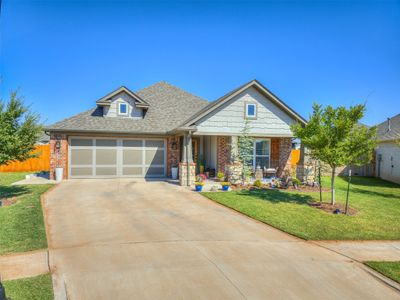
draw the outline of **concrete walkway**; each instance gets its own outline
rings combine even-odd
[[[336,252],[358,261],[400,261],[400,241],[315,241],[315,243]]]
[[[0,278],[3,280],[9,280],[35,276],[43,274],[50,272],[48,265],[48,255],[47,250],[37,250],[39,251],[34,251],[0,256]]]
[[[65,299],[65,290],[70,300],[87,299],[400,299],[399,292],[370,274],[362,264],[317,245],[296,238],[228,209],[184,188],[163,182],[146,182],[130,179],[98,180],[71,180],[63,182],[47,195],[44,204],[50,252],[50,264],[52,268],[56,299]]]

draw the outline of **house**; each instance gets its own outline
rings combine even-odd
[[[50,177],[54,179],[55,167],[64,168],[64,178],[144,177],[162,177],[171,176],[171,166],[179,166],[180,183],[184,185],[192,183],[201,163],[206,169],[225,172],[232,164],[232,155],[237,149],[237,142],[248,119],[249,132],[254,139],[252,167],[276,168],[280,174],[290,164],[293,133],[289,126],[295,122],[306,123],[304,119],[286,104],[256,80],[252,80],[213,102],[207,101],[165,82],[160,82],[133,93],[128,87],[121,87],[98,100],[94,108],[56,123],[45,128],[50,135],[51,156],[50,160],[51,168]]]
[[[376,149],[376,160],[375,164],[376,170],[375,172],[376,176],[389,181],[395,182],[400,184],[400,113],[395,116],[387,119],[388,120],[377,125],[378,129],[377,131],[378,145]]]

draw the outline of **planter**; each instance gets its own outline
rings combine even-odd
[[[223,186],[222,187],[223,192],[224,191],[228,191],[229,189],[229,185],[225,185]]]
[[[197,192],[201,192],[203,187],[202,185],[197,185],[196,184],[195,189]]]
[[[56,179],[57,182],[58,180],[58,182],[62,180],[63,178],[63,168],[61,167],[56,167],[55,175]]]
[[[174,178],[174,180],[178,179],[178,167],[172,167],[171,170],[171,174],[173,180]]]

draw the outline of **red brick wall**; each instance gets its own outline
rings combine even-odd
[[[68,138],[66,134],[51,133],[50,138],[50,179],[55,180],[55,171],[56,167],[60,167],[64,168],[63,179],[67,179],[68,175]],[[60,143],[60,148],[58,149],[55,147],[58,140]]]
[[[171,167],[174,165],[178,166],[178,165],[180,161],[180,138],[176,136],[171,136],[167,137],[167,176],[170,177],[171,175]],[[172,146],[175,141],[176,145],[176,150],[172,149]]]
[[[217,139],[217,171],[220,172],[224,172],[225,174],[225,165],[229,163],[230,161],[230,137],[226,136],[218,136]]]

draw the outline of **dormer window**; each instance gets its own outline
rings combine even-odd
[[[245,117],[249,119],[256,119],[257,117],[257,107],[256,103],[246,103],[245,106]]]
[[[128,115],[128,108],[126,103],[119,103],[118,107],[118,111],[119,115]]]

